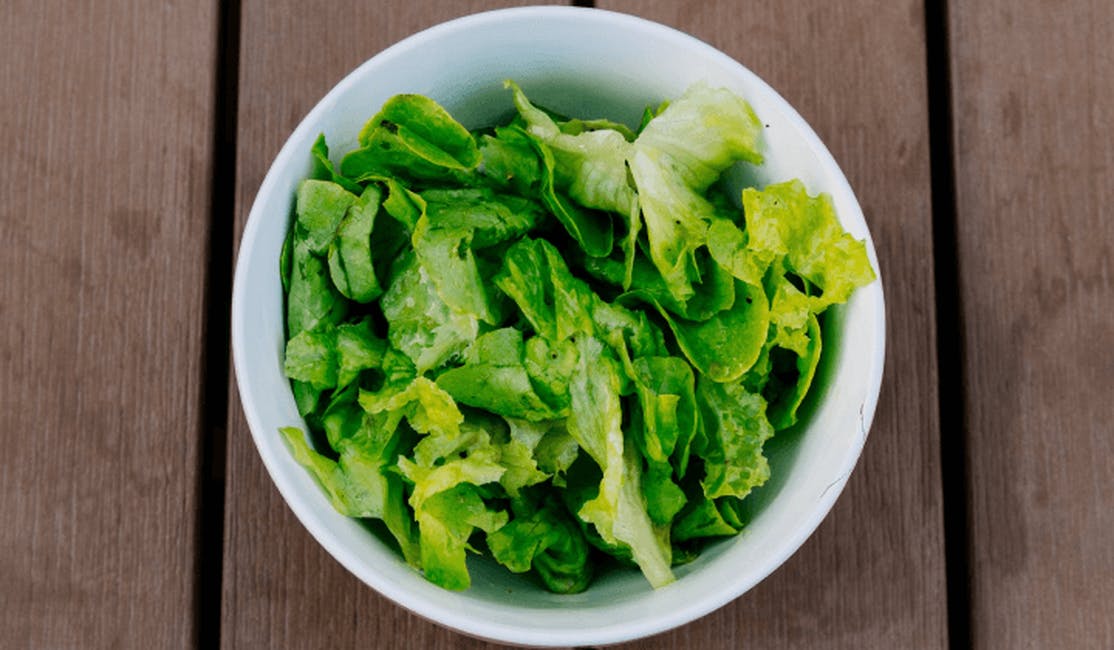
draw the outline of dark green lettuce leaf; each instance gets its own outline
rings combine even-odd
[[[347,154],[341,162],[341,171],[347,177],[360,181],[369,176],[382,175],[421,180],[463,180],[480,164],[480,154],[472,135],[433,100],[419,95],[396,95],[387,101],[379,112],[366,123],[359,136],[361,147]]]
[[[768,412],[770,423],[778,430],[785,429],[797,422],[797,412],[805,397],[814,379],[821,355],[822,341],[818,322],[815,315],[809,314],[807,330],[807,345],[801,352],[785,350],[785,356],[774,356],[769,381],[764,388],[764,394],[770,402]],[[776,354],[781,349],[776,347],[772,354]],[[780,358],[782,363],[775,362]]]
[[[755,363],[763,349],[768,330],[769,312],[765,296],[761,288],[736,282],[736,298],[732,307],[704,321],[688,321],[674,316],[651,296],[643,292],[631,292],[623,296],[624,301],[641,301],[653,305],[672,331],[677,345],[694,368],[715,381],[722,382],[736,381]]]
[[[309,179],[302,182],[298,190],[296,204],[297,223],[301,226],[305,244],[312,253],[319,255],[325,254],[336,233],[337,227],[349,208],[357,202],[358,197],[334,182]]]
[[[313,160],[313,171],[310,178],[334,182],[353,194],[360,195],[363,189],[357,182],[344,176],[337,171],[329,156],[329,150],[323,133],[318,136],[311,149]]]
[[[521,196],[533,197],[538,195],[543,172],[541,162],[530,137],[525,134],[521,129],[509,127],[499,127],[494,130],[494,135],[485,134],[479,138],[479,148],[481,155],[481,164],[478,171],[486,181],[500,191],[512,192]]]
[[[369,303],[383,293],[375,271],[372,253],[372,234],[382,193],[374,183],[365,189],[356,203],[349,208],[337,227],[336,235],[328,247],[328,262],[332,281],[342,295],[356,302]]]
[[[592,577],[592,569],[589,561],[589,547],[579,527],[558,507],[550,500],[540,507],[525,504],[521,499],[514,502],[515,515],[508,523],[485,537],[495,559],[514,573],[523,573],[532,569],[550,591],[558,593],[579,593],[587,587]]]
[[[288,337],[292,338],[304,330],[314,329],[321,324],[331,325],[341,321],[347,313],[348,303],[329,280],[326,264],[322,259],[311,252],[309,245],[297,232],[294,239],[291,266],[290,288],[286,300],[287,316],[286,320]]]
[[[454,398],[457,402],[509,417],[537,421],[553,419],[563,414],[552,409],[535,391],[525,364],[525,352],[521,331],[514,328],[504,328],[481,335],[466,353],[464,365],[446,370],[437,377],[437,384]]]
[[[392,346],[406,355],[421,372],[440,366],[451,357],[460,354],[479,335],[479,321],[475,315],[455,311],[442,300],[430,276],[418,262],[415,254],[407,252],[394,263],[390,285],[380,301],[383,313],[388,323],[388,340]]]
[[[541,217],[540,207],[534,202],[512,195],[497,194],[487,189],[470,189],[441,189],[427,190],[421,193],[426,205],[425,210],[430,223],[435,227],[464,229],[472,232],[473,245],[477,248],[486,248],[505,241],[516,239],[530,231]]]

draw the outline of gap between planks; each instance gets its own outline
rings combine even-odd
[[[962,362],[965,344],[959,281],[959,258],[957,254],[957,209],[955,181],[951,76],[947,0],[925,0],[925,32],[933,236],[934,275],[937,322],[937,354],[941,475],[945,553],[948,637],[951,649],[971,648],[970,537],[968,521],[968,471],[966,457],[966,400]]]
[[[199,453],[196,579],[194,603],[195,639],[199,648],[219,648],[221,631],[226,449],[230,374],[230,322],[234,227],[240,27],[240,0],[221,0],[218,7],[215,88],[213,108],[214,120],[211,169],[210,232],[206,276],[203,341],[200,449]]]

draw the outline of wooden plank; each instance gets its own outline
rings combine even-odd
[[[0,648],[127,648],[184,647],[196,641],[194,611],[197,565],[197,483],[206,255],[208,246],[216,3],[48,3],[18,0],[0,5],[0,230],[0,424],[4,443],[0,474]]]
[[[842,166],[861,203],[877,247],[887,297],[888,327],[886,374],[875,422],[859,464],[835,508],[810,541],[783,567],[753,591],[705,619],[637,646],[643,648],[823,647],[828,648],[936,648],[946,646],[946,607],[939,452],[934,296],[923,6],[917,1],[840,3],[815,0],[787,3],[716,1],[687,2],[607,0],[596,5],[634,13],[683,29],[726,52],[767,80],[808,120]]]
[[[382,597],[347,572],[312,539],[283,502],[258,457],[233,386],[228,439],[222,643],[225,648],[333,648],[356,647],[439,648],[493,648],[497,646],[466,638],[421,619]],[[245,1],[242,6],[241,53],[236,192],[237,242],[258,187],[283,142],[305,114],[343,76],[382,49],[415,32],[451,18],[501,6],[524,3],[481,0],[452,3],[419,0],[385,3],[341,2],[310,4],[295,0]]]
[[[976,648],[1058,647],[1114,648],[1114,436],[1114,355],[1113,221],[1108,210],[1114,203],[1114,151],[1111,147],[1111,117],[1114,112],[1114,6],[1107,2],[957,1],[949,4],[952,63],[958,247],[969,476],[972,591],[972,636]]]

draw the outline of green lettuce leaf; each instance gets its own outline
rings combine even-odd
[[[363,189],[359,184],[339,173],[329,156],[329,150],[323,133],[318,136],[311,149],[311,154],[313,158],[313,171],[310,178],[319,180],[330,181],[339,185],[349,192],[357,196],[361,194]]]
[[[769,264],[784,257],[786,268],[817,289],[808,293],[812,312],[818,313],[829,305],[845,302],[855,288],[869,283],[876,278],[866,253],[865,244],[844,231],[837,219],[830,198],[826,195],[810,197],[801,181],[794,180],[760,189],[749,188],[743,191],[743,204],[746,217],[748,238],[747,246],[753,255]]]
[[[439,105],[427,97],[403,94],[394,96],[385,103],[379,112],[366,123],[359,136],[361,148],[348,153],[341,161],[341,171],[346,176],[360,182],[371,176],[399,176],[412,179],[442,181],[451,180],[462,181],[480,164],[480,153],[472,135]]]
[[[498,194],[486,189],[436,189],[423,191],[420,195],[427,205],[425,209],[430,223],[433,227],[470,230],[475,248],[486,248],[505,241],[516,239],[530,231],[541,217],[541,209],[536,203],[513,195]]]
[[[645,125],[634,142],[628,162],[639,198],[648,238],[649,255],[661,274],[669,291],[677,302],[686,302],[693,294],[692,283],[701,279],[695,258],[695,250],[707,241],[708,224],[715,215],[715,207],[701,195],[726,169],[738,160],[761,162],[758,150],[762,127],[749,105],[729,91],[697,84],[670,104]]]
[[[769,401],[768,416],[771,423],[776,430],[788,428],[797,422],[797,413],[806,396],[815,376],[821,355],[822,341],[818,322],[815,315],[808,316],[806,347],[789,355],[793,360],[783,357],[785,364],[774,362],[769,381],[764,388],[764,394]]]
[[[525,351],[521,331],[514,328],[504,328],[481,335],[465,354],[465,362],[462,366],[446,370],[437,377],[437,384],[458,402],[510,417],[537,421],[554,419],[560,415],[549,407],[535,391],[525,364]]]
[[[702,322],[688,321],[675,317],[651,296],[643,292],[632,292],[623,295],[626,301],[638,300],[653,305],[665,321],[674,335],[677,345],[695,369],[717,382],[730,382],[738,380],[760,357],[768,331],[769,311],[765,296],[761,288],[736,282],[736,299],[732,307]]]
[[[641,357],[633,360],[634,379],[639,403],[643,429],[643,442],[641,446],[646,457],[651,461],[666,465],[676,454],[678,475],[683,477],[687,466],[689,446],[695,436],[698,423],[698,410],[695,394],[695,379],[691,366],[683,359],[676,357]]]
[[[341,321],[347,313],[348,303],[330,282],[325,262],[311,252],[308,243],[296,233],[291,263],[290,288],[286,299],[287,315],[287,335],[292,338],[303,331],[313,329],[322,324],[330,325]]]
[[[334,461],[320,454],[311,448],[302,431],[296,428],[285,427],[280,430],[295,460],[309,471],[321,486],[335,509],[346,516],[362,518],[377,518],[383,520],[398,543],[407,562],[415,566],[420,561],[417,540],[411,525],[412,517],[405,505],[402,485],[400,479],[384,470],[395,450],[393,436],[375,441],[370,437],[340,440],[339,459]],[[374,430],[374,423],[369,421],[367,429]]]
[[[539,507],[523,505],[522,499],[514,502],[516,515],[505,525],[487,536],[487,543],[495,559],[513,572],[522,573],[532,569],[550,591],[568,594],[581,592],[587,587],[592,577],[588,545],[579,527],[560,509],[550,501]]]
[[[597,497],[583,504],[578,513],[581,519],[592,524],[606,543],[625,545],[647,579],[656,588],[674,580],[670,565],[670,548],[667,529],[655,529],[647,511],[641,484],[642,462],[635,445],[626,443],[623,431],[617,362],[606,354],[604,345],[590,336],[579,336],[576,341],[579,354],[578,373],[570,385],[571,410],[568,422],[569,432],[602,469],[603,476]]]
[[[303,228],[305,244],[311,252],[317,255],[325,255],[336,233],[338,226],[350,207],[357,203],[358,197],[337,184],[329,181],[309,179],[301,183],[297,192],[296,207],[297,223]]]
[[[462,227],[435,225],[429,220],[427,215],[422,215],[413,234],[414,250],[421,267],[432,283],[440,299],[454,312],[470,316],[491,324],[496,324],[498,320],[489,300],[487,289],[472,249],[473,231]]]
[[[391,345],[409,357],[420,373],[440,366],[451,357],[459,355],[479,334],[479,320],[475,315],[456,311],[443,301],[429,274],[412,253],[406,253],[394,263],[391,283],[379,301],[388,324],[388,339]]]
[[[680,97],[672,101],[641,130],[635,143],[636,148],[656,151],[668,157],[669,166],[680,178],[684,185],[697,191],[702,191],[710,186],[724,170],[740,159],[757,165],[762,161],[761,148],[762,124],[747,102],[731,91],[698,83],[693,85]]]
[[[479,149],[482,161],[478,171],[496,190],[512,192],[521,196],[538,196],[542,175],[542,166],[531,139],[519,128],[499,127],[494,130],[494,135],[485,134],[479,138]]]
[[[386,342],[374,334],[370,317],[359,321],[339,324],[336,329],[337,386],[345,386],[356,380],[362,371],[380,368],[387,346]]]
[[[594,122],[595,129],[589,129],[586,122],[566,123],[564,130],[546,113],[532,105],[518,86],[509,81],[504,84],[513,91],[515,107],[527,124],[526,131],[552,151],[552,168],[555,186],[583,206],[628,215],[634,208],[637,197],[627,180],[626,160],[631,147],[624,133],[608,126],[614,123]]]
[[[688,502],[677,518],[671,531],[672,539],[676,544],[699,538],[730,536],[734,535],[741,529],[741,524],[737,526],[727,520],[716,506],[716,502],[701,494]]]
[[[476,529],[494,533],[507,522],[507,513],[491,509],[486,505],[475,487],[467,483],[462,483],[448,490],[437,493],[427,499],[420,508],[414,510],[420,533],[420,549],[421,565],[426,578],[445,589],[460,591],[468,589],[472,583],[466,565],[467,541]]]
[[[284,361],[284,374],[289,378],[307,383],[319,391],[335,387],[337,383],[338,373],[338,362],[336,348],[336,329],[330,325],[300,332],[287,342]]]
[[[372,254],[371,236],[382,193],[376,185],[369,185],[360,196],[356,203],[351,206],[338,224],[335,237],[330,243],[328,250],[328,262],[332,281],[342,295],[356,302],[369,303],[383,293],[375,271]]]
[[[534,240],[524,237],[506,251],[502,268],[494,278],[495,285],[512,299],[536,333],[553,342],[559,342],[580,331],[591,331],[593,326],[591,316],[594,295],[584,282],[573,277],[560,254],[553,245],[544,240]]]
[[[707,380],[702,377],[697,382],[696,396],[701,405],[702,423],[701,449],[696,450],[704,460],[706,475],[702,483],[705,495],[710,499],[726,496],[745,497],[753,488],[763,485],[770,476],[768,461],[761,450],[765,442],[775,432],[766,417],[766,402],[762,396],[749,393],[739,384],[725,384]]]

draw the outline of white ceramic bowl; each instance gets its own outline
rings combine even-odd
[[[553,595],[487,561],[469,561],[474,586],[458,594],[434,586],[405,564],[397,554],[358,523],[336,513],[310,475],[293,460],[277,431],[283,425],[303,426],[282,370],[283,320],[278,261],[297,183],[311,172],[310,146],[323,131],[334,153],[353,148],[360,127],[390,95],[402,92],[424,93],[442,104],[468,127],[485,126],[508,116],[513,108],[502,80],[515,78],[534,101],[573,116],[606,116],[636,125],[643,107],[677,96],[698,79],[735,90],[749,100],[766,125],[767,161],[760,169],[739,171],[762,184],[799,177],[812,192],[829,192],[844,226],[857,238],[864,238],[876,269],[876,257],[860,207],[839,167],[806,122],[768,85],[736,61],[695,38],[655,23],[622,14],[578,8],[537,7],[489,12],[455,20],[421,32],[379,53],[342,80],[303,120],[282,149],[260,187],[243,235],[235,275],[232,309],[232,341],[235,369],[244,409],[258,450],[278,489],[298,518],[330,554],[367,584],[404,607],[428,619],[469,634],[503,642],[540,646],[608,644],[649,635],[692,621],[738,597],[781,565],[811,534],[836,500],[860,454],[877,402],[884,356],[884,308],[880,281],[861,289],[828,320],[822,385],[804,425],[769,442],[773,479],[752,500],[753,519],[739,536],[711,545],[696,562],[677,568],[677,582],[656,591],[634,570],[606,574],[580,595]]]

